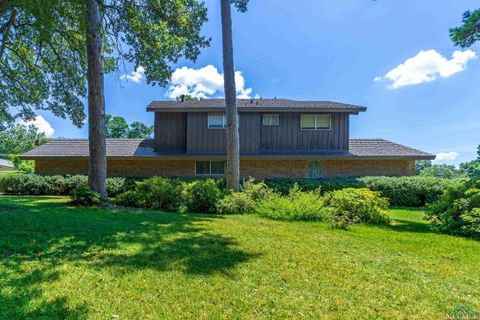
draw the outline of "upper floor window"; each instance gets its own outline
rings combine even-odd
[[[263,125],[268,126],[274,126],[279,125],[279,115],[277,114],[264,114],[263,117]]]
[[[226,128],[226,117],[225,113],[209,113],[208,116],[208,128],[213,129],[222,129]]]
[[[301,129],[306,130],[330,130],[331,128],[331,115],[329,114],[302,114],[301,117]]]
[[[223,175],[225,171],[225,162],[223,161],[196,161],[195,166],[195,173],[198,175]]]

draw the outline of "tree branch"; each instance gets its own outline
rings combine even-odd
[[[11,28],[15,21],[16,15],[18,13],[14,9],[10,17],[10,18],[3,29],[4,29],[3,33],[1,46],[0,47],[0,60],[3,56],[3,55],[8,38],[10,31]]]

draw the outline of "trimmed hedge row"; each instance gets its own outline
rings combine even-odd
[[[304,179],[274,179],[266,180],[265,184],[276,192],[287,195],[295,184],[303,191],[313,191],[320,189],[321,194],[347,188],[366,188],[378,192],[384,197],[388,198],[392,206],[406,206],[419,207],[424,206],[428,203],[438,200],[443,191],[447,189],[455,181],[451,180],[432,177],[415,176],[417,177],[378,177],[344,178]],[[69,195],[73,189],[87,186],[87,176],[43,176],[17,173],[0,177],[0,192],[19,195]],[[108,194],[113,197],[120,193],[131,189],[139,179],[123,178],[108,178],[107,183]],[[190,183],[203,180],[196,178],[178,178],[171,181]],[[216,183],[220,189],[224,188],[224,181],[217,178]]]
[[[71,176],[62,176],[58,175],[52,176],[42,176],[34,174],[14,173],[0,176],[0,192],[7,194],[14,195],[70,195],[73,190],[87,187],[88,183],[88,177],[79,175]],[[124,178],[107,178],[107,190],[110,195],[114,196],[124,191],[132,182]]]
[[[443,192],[452,184],[452,180],[444,179],[433,177],[413,176],[415,177],[372,177],[350,178],[299,179],[276,179],[266,180],[265,183],[274,190],[283,194],[287,194],[296,183],[302,191],[312,191],[320,188],[322,194],[333,191],[348,188],[367,188],[373,191],[380,192],[381,196],[388,198],[392,206],[403,206],[420,207],[437,200]]]

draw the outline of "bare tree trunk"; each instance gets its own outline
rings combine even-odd
[[[103,72],[102,44],[101,32],[101,17],[97,0],[87,0],[86,17],[87,28],[86,33],[87,38],[86,40],[88,64],[87,78],[88,82],[88,106],[89,128],[89,151],[90,155],[89,168],[89,184],[93,190],[99,193],[105,201],[107,199],[106,182],[107,165],[106,156],[105,123],[104,77]]]
[[[238,130],[239,126],[238,113],[236,103],[236,90],[234,70],[232,34],[232,28],[231,7],[230,0],[221,0],[221,6],[222,33],[223,55],[223,62],[224,82],[227,124],[227,168],[226,177],[227,189],[235,191],[239,191],[240,170],[239,168],[240,162],[239,155],[240,157],[239,134]]]

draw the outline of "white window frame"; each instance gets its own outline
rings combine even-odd
[[[213,176],[211,175],[218,176],[225,175],[225,161],[217,160],[199,160],[195,161],[195,175],[204,176]],[[224,167],[224,173],[220,174],[213,174],[212,171],[212,162],[222,162]],[[197,162],[208,162],[209,164],[209,168],[208,173],[197,173]]]
[[[267,126],[278,126],[279,124],[279,114],[263,114],[262,123],[262,125]],[[273,123],[272,124],[272,119],[273,119],[277,120]],[[267,118],[270,121],[266,121]]]
[[[208,125],[208,129],[225,129],[227,125],[226,114],[224,113],[208,113],[207,118]],[[222,115],[222,127],[212,127],[210,122],[210,118],[211,114],[212,116],[214,115],[219,116],[217,115]]]
[[[319,113],[321,114],[301,114],[300,119],[300,128],[301,130],[310,131],[330,131],[332,127],[332,118],[331,114],[325,114]],[[315,116],[315,128],[303,128],[302,125],[302,116],[305,116],[303,115],[308,116],[306,115],[311,115]],[[328,116],[329,120],[329,127],[327,128],[323,128],[317,127],[317,116]]]

